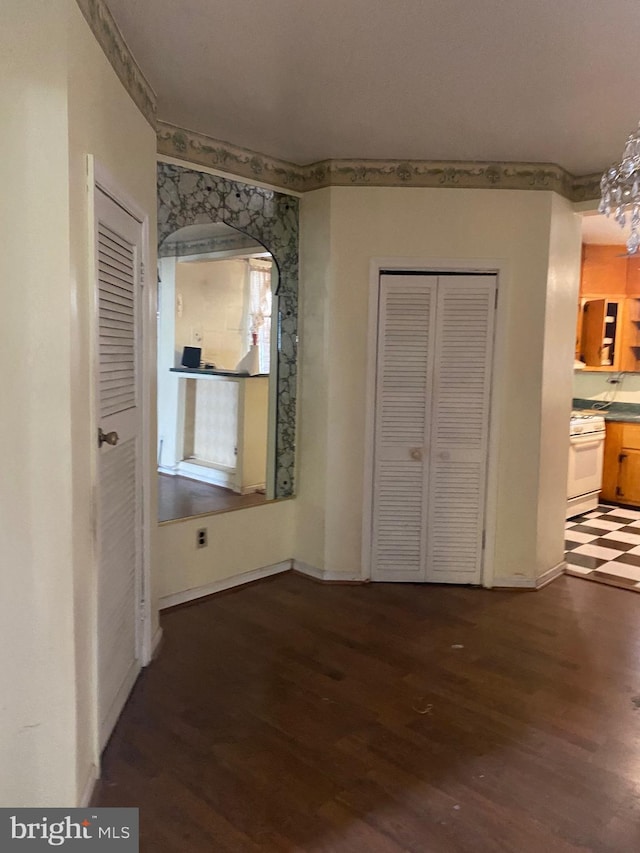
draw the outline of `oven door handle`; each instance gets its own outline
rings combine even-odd
[[[570,436],[571,445],[579,447],[582,449],[592,446],[596,446],[600,444],[604,441],[604,434],[599,434],[596,438],[591,433],[586,435]]]

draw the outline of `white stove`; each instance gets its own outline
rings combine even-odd
[[[605,420],[603,416],[589,412],[572,411],[570,422],[570,435],[572,436],[605,431]]]
[[[573,411],[570,420],[570,448],[569,457],[567,518],[581,514],[597,507],[602,483],[605,431],[605,420],[603,415],[589,412]]]

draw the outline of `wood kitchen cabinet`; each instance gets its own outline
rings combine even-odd
[[[584,362],[589,370],[635,372],[640,371],[640,259],[626,257],[626,247],[619,245],[583,245],[581,281],[576,340],[576,359]]]
[[[619,423],[607,422],[606,427],[606,435],[604,459],[603,480],[601,494],[601,499],[640,507],[640,423]]]

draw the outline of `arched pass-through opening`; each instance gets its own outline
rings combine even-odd
[[[299,228],[298,199],[284,194],[171,164],[158,163],[158,246],[170,235],[185,226],[216,222],[222,222],[255,239],[269,251],[278,269],[279,278],[276,290],[277,312],[274,317],[273,332],[277,340],[277,356],[272,369],[276,371],[275,457],[274,464],[275,497],[288,497],[294,493],[294,479],[297,349],[298,237]]]

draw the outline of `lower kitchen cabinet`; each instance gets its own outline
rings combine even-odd
[[[607,422],[606,427],[606,435],[603,477],[601,499],[640,507],[640,423],[631,423]]]

